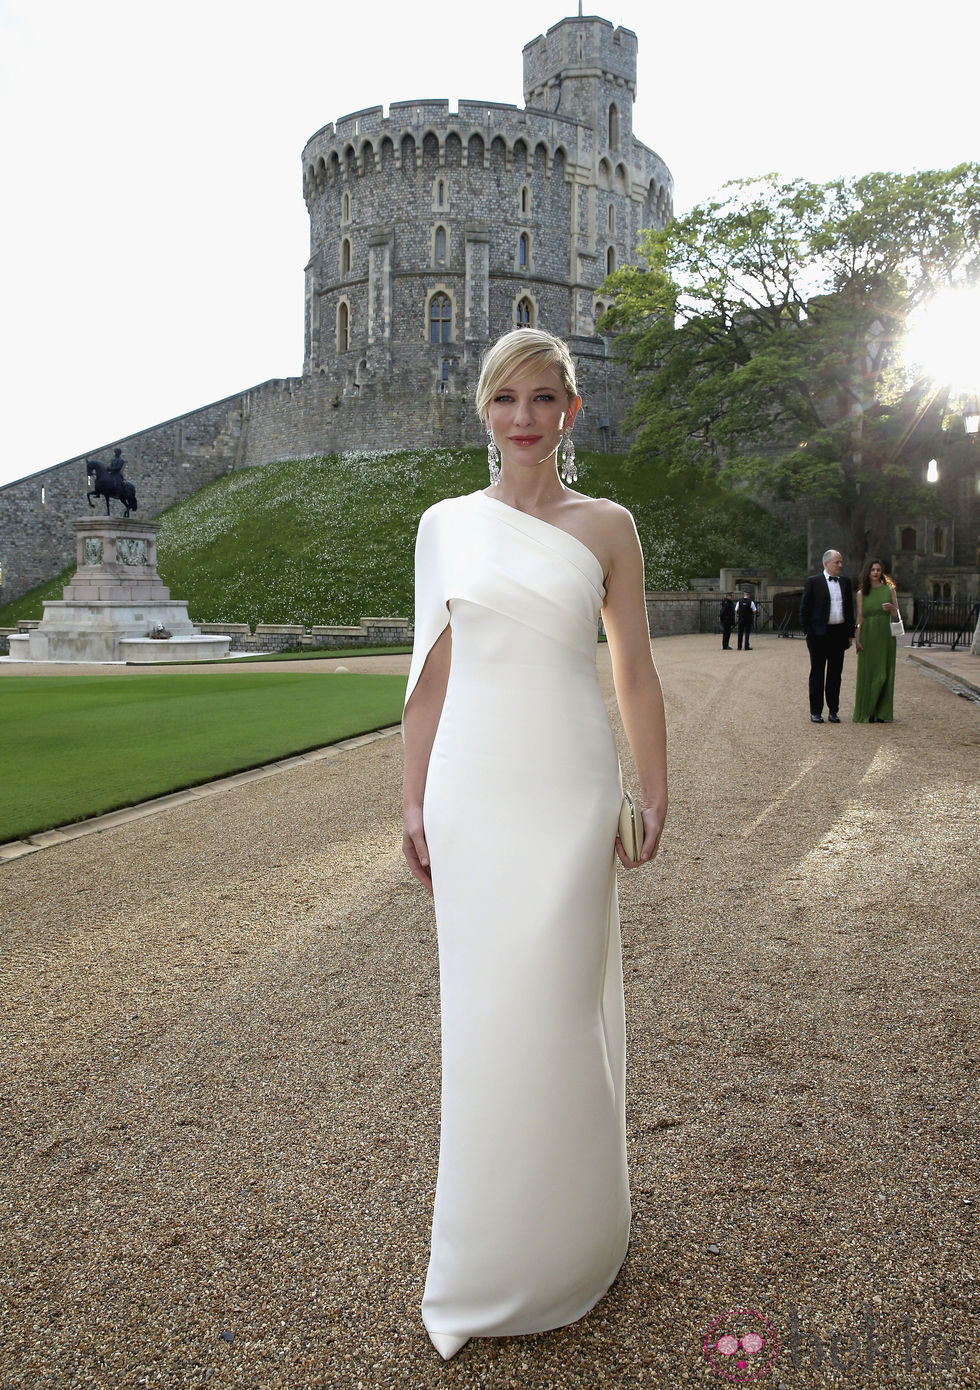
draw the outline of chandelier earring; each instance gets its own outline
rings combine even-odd
[[[492,427],[488,424],[487,428],[488,442],[488,466],[491,484],[495,486],[499,483],[501,470],[501,457],[492,432]]]
[[[561,463],[560,470],[562,479],[566,484],[576,482],[578,478],[578,472],[575,461],[575,446],[570,429],[565,429],[562,434],[561,447]]]

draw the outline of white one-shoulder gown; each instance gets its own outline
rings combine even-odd
[[[407,701],[434,641],[451,622],[451,672],[424,788],[424,823],[431,859],[439,948],[442,1028],[442,1128],[430,1261],[422,1308],[429,1332],[467,1337],[536,1333],[575,1321],[591,1308],[614,1281],[627,1249],[630,1219],[624,1116],[625,1029],[614,846],[621,795],[619,765],[595,670],[597,623],[604,592],[601,565],[584,544],[559,528],[478,493],[436,504],[421,519],[416,552],[416,635]]]

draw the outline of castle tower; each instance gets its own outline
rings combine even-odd
[[[564,19],[523,48],[525,105],[575,118],[598,134],[598,147],[614,157],[630,147],[632,139],[632,108],[636,93],[637,37],[632,31],[616,27],[598,17]]]
[[[385,418],[392,443],[475,440],[479,430],[470,403],[483,350],[512,326],[538,325],[568,339],[585,379],[583,394],[602,386],[578,432],[586,447],[624,447],[617,420],[622,416],[622,383],[594,326],[607,303],[598,292],[609,270],[634,262],[640,228],[665,225],[671,214],[672,178],[664,162],[632,134],[637,36],[599,17],[565,19],[524,48],[525,107],[461,100],[455,112],[446,101],[402,102],[352,113],[317,132],[304,149],[304,190],[311,219],[311,257],[307,267],[304,375],[316,395],[331,395],[321,448],[363,446],[370,416],[370,441],[382,448]]]

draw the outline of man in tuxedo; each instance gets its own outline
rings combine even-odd
[[[823,556],[823,573],[806,579],[800,605],[801,625],[806,639],[810,657],[809,696],[811,722],[823,723],[824,693],[831,723],[839,723],[839,698],[844,654],[854,636],[855,626],[852,589],[850,579],[841,576],[843,562],[841,554],[835,550],[827,550]]]

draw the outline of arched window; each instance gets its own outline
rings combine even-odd
[[[616,255],[614,247],[609,247],[607,251],[607,255],[606,259],[607,263],[607,275],[613,273],[616,268]]]
[[[341,270],[342,274],[349,274],[351,270],[352,249],[350,239],[345,237],[342,242],[341,253]]]
[[[533,307],[529,298],[523,297],[517,302],[515,313],[515,326],[518,328],[533,326]]]
[[[338,354],[348,351],[350,343],[350,328],[349,307],[345,300],[340,302],[337,312],[337,330],[336,334]]]
[[[519,239],[518,260],[519,267],[525,267],[529,265],[530,261],[530,239],[527,233],[522,233]]]
[[[528,214],[530,210],[530,191],[527,185],[521,187],[520,204],[520,208],[522,215]]]
[[[615,208],[611,203],[608,210],[608,230],[610,234],[615,234],[616,224]]]
[[[444,227],[438,226],[435,232],[435,257],[437,261],[444,261],[446,258],[446,231]]]
[[[447,294],[441,293],[434,294],[430,303],[429,316],[429,329],[430,343],[444,343],[452,341],[452,306]]]
[[[904,551],[915,551],[916,547],[916,532],[914,527],[906,527],[901,529],[901,549]]]
[[[937,555],[941,555],[945,554],[946,547],[945,538],[945,530],[941,527],[935,527],[933,537],[933,553]]]
[[[616,151],[619,147],[620,136],[619,129],[619,115],[617,105],[611,104],[609,110],[609,148]]]
[[[351,219],[351,196],[349,192],[344,192],[342,200],[342,220],[349,223]]]
[[[440,179],[437,181],[436,200],[437,205],[440,209],[445,206],[446,185],[444,180]]]

